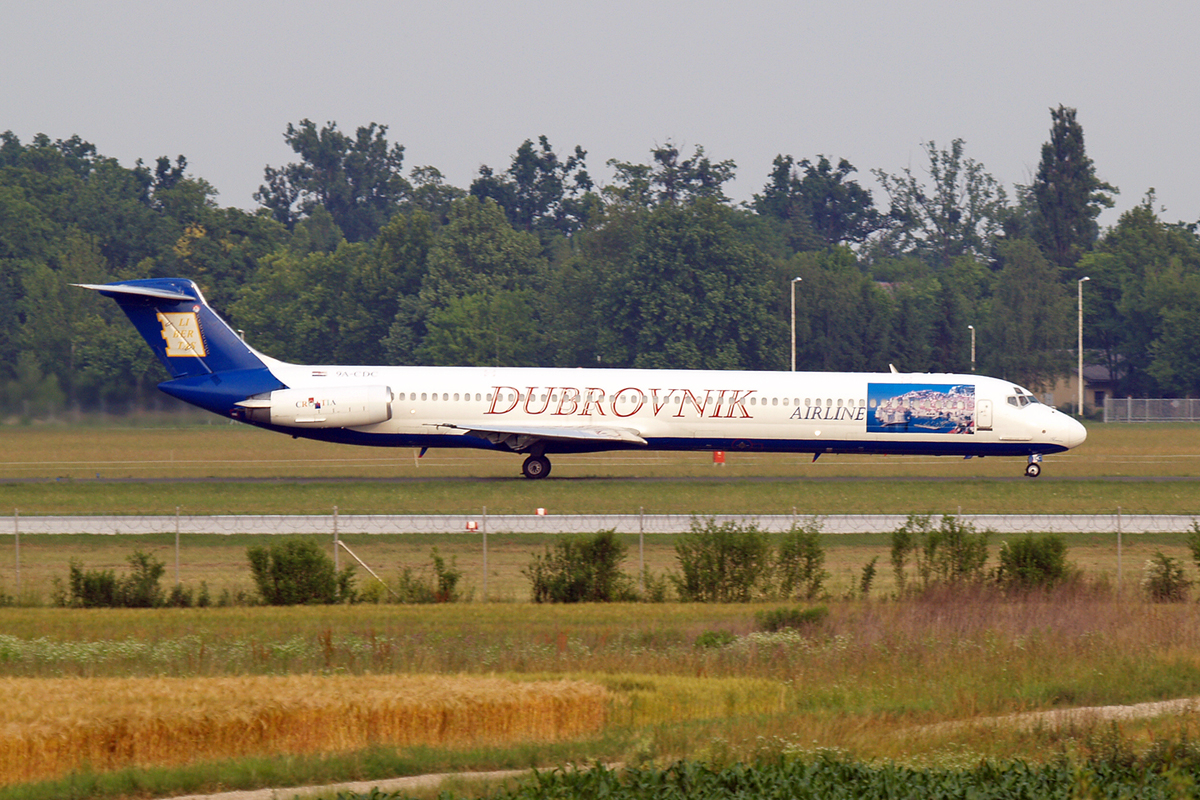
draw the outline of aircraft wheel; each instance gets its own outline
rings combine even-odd
[[[1041,465],[1035,462],[1032,462],[1026,465],[1025,474],[1026,477],[1035,478],[1039,476],[1041,471]]]
[[[550,473],[551,467],[550,461],[544,456],[530,456],[525,461],[522,468],[524,476],[529,479],[541,479],[546,477]]]

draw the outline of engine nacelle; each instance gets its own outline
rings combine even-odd
[[[250,399],[237,404],[246,410],[246,417],[249,421],[287,427],[310,428],[344,428],[365,426],[385,422],[391,418],[392,391],[387,386],[338,386],[319,389],[286,389],[273,391],[268,395]]]

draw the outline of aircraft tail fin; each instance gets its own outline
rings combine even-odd
[[[173,379],[212,375],[238,370],[261,369],[267,366],[259,354],[247,345],[236,332],[209,307],[197,285],[188,279],[169,278],[124,281],[105,284],[75,284],[114,299],[141,334]]]

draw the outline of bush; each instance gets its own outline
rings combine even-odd
[[[1194,563],[1200,568],[1200,523],[1193,519],[1191,528],[1190,528],[1186,542],[1191,552]]]
[[[401,570],[398,589],[396,594],[400,603],[440,603],[457,602],[462,599],[458,585],[464,573],[456,568],[456,559],[452,557],[449,567],[435,546],[431,552],[432,576],[418,576],[411,567],[406,567]]]
[[[190,589],[178,584],[173,587],[165,602],[167,606],[176,608],[209,607],[212,603],[207,583],[201,580],[199,594]]]
[[[727,646],[737,641],[737,637],[734,633],[723,630],[714,630],[701,633],[695,640],[694,645],[697,649],[714,649]]]
[[[1027,537],[1002,543],[999,553],[999,564],[996,575],[996,583],[1006,590],[1027,591],[1052,588],[1063,582],[1068,575],[1065,541],[1059,536],[1051,534],[1039,538]]]
[[[544,555],[534,555],[533,560],[522,572],[531,581],[531,597],[537,603],[607,602],[636,599],[630,579],[619,570],[628,549],[616,537],[615,531],[610,529],[591,535],[566,536],[556,541],[553,547],[546,547]]]
[[[944,515],[936,528],[930,515],[909,515],[904,526],[892,533],[892,558],[898,589],[903,593],[908,586],[907,563],[912,557],[923,590],[935,584],[954,585],[983,582],[987,557],[987,531],[977,532],[972,524],[961,522],[952,515]]]
[[[863,566],[859,583],[859,589],[861,597],[865,598],[869,597],[870,593],[877,571],[878,556],[875,556]]]
[[[757,624],[762,631],[773,632],[788,628],[802,629],[814,627],[823,623],[829,614],[829,609],[823,605],[806,609],[796,608],[783,608],[759,612],[755,615]]]
[[[118,578],[112,570],[93,570],[85,571],[78,560],[70,560],[67,586],[64,591],[56,578],[55,604],[83,608],[153,608],[166,604],[160,582],[166,566],[151,554],[136,550],[126,559],[132,569],[128,575]]]
[[[767,535],[755,523],[740,524],[732,520],[719,525],[711,517],[703,522],[693,519],[690,532],[681,536],[674,548],[682,575],[671,577],[681,600],[700,602],[744,602],[769,593],[770,542]]]
[[[264,603],[271,605],[329,604],[353,601],[354,566],[347,566],[340,573],[336,572],[333,561],[316,542],[308,539],[292,539],[274,543],[270,547],[254,546],[247,549],[247,555],[254,581]]]
[[[165,564],[150,554],[137,550],[127,558],[132,572],[120,581],[118,587],[119,600],[122,607],[139,608],[153,608],[164,604],[163,590],[159,584],[161,578],[165,571]]]
[[[798,528],[795,524],[784,536],[779,548],[776,564],[776,572],[779,594],[787,599],[796,595],[809,600],[816,598],[822,593],[824,580],[829,577],[829,573],[823,569],[825,554],[820,544],[819,536],[820,528],[819,522],[815,518],[806,525]]]
[[[1145,564],[1142,586],[1149,599],[1154,602],[1182,602],[1186,600],[1191,583],[1185,576],[1182,563],[1177,559],[1165,555],[1160,551]]]

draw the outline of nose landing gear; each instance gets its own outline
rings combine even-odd
[[[1029,461],[1025,469],[1025,476],[1031,478],[1037,478],[1041,473],[1041,462],[1042,458],[1041,454],[1033,454],[1029,456]]]

